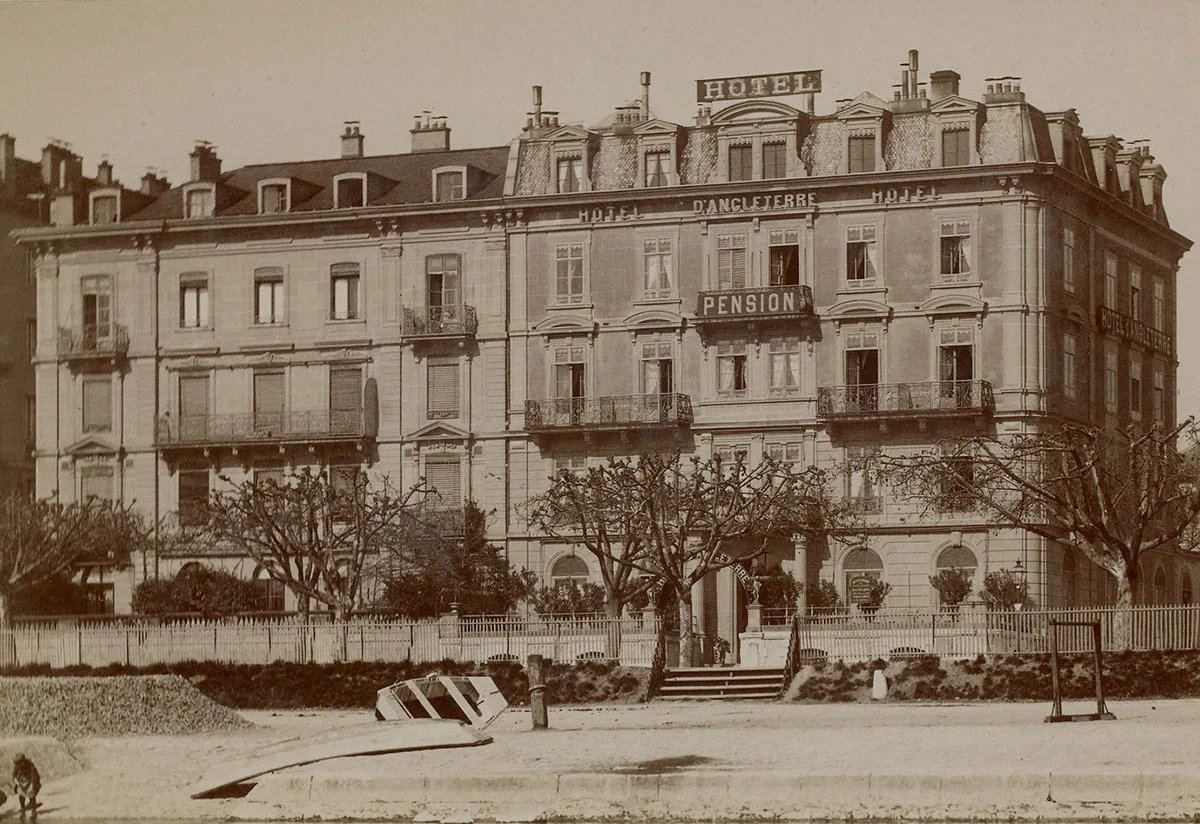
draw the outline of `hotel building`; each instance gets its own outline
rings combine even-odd
[[[550,581],[599,577],[585,551],[543,539],[524,519],[524,504],[556,471],[650,449],[852,467],[873,454],[928,447],[957,434],[1034,432],[1067,421],[1107,426],[1174,425],[1176,272],[1191,242],[1170,228],[1161,196],[1166,175],[1145,142],[1085,136],[1075,111],[1043,112],[1028,102],[1017,78],[988,79],[968,98],[954,71],[936,71],[920,83],[914,51],[889,99],[865,93],[816,113],[819,72],[698,81],[698,113],[686,126],[653,117],[645,72],[642,96],[590,127],[564,123],[542,103],[540,86],[520,135],[504,146],[454,151],[445,119],[417,119],[408,154],[370,156],[356,124],[347,125],[336,159],[248,166],[224,173],[214,146],[195,146],[188,183],[128,193],[102,174],[89,192],[54,198],[54,227],[17,233],[38,261],[37,493],[120,498],[188,523],[203,515],[199,503],[225,482],[312,465],[372,473],[408,485],[425,476],[449,507],[471,498],[495,515],[488,530],[513,561]],[[774,557],[802,581],[831,580],[851,602],[876,578],[892,584],[891,606],[927,606],[937,601],[928,579],[941,567],[968,568],[978,588],[989,570],[1023,569],[1038,604],[1085,603],[1113,597],[1107,575],[1058,545],[954,507],[931,514],[854,468],[841,492],[856,499],[866,525],[861,541],[824,548],[781,542]],[[705,632],[731,638],[744,626],[746,596],[728,569],[711,575],[692,595]],[[1154,602],[1191,601],[1196,572],[1182,556],[1164,551],[1145,561],[1143,599]],[[146,576],[170,576],[191,559],[166,553],[136,560],[114,585],[125,592]],[[213,558],[250,578],[259,574],[244,558]],[[96,345],[82,351],[72,343],[91,327]],[[268,606],[280,606],[279,594],[263,584]]]

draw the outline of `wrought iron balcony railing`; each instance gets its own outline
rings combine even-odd
[[[374,437],[376,433],[368,430],[367,420],[362,411],[333,411],[327,409],[267,414],[256,413],[173,416],[167,415],[159,416],[156,429],[156,443],[160,446],[187,446],[240,445],[267,443],[354,440]]]
[[[403,315],[402,334],[407,338],[470,337],[475,335],[478,325],[475,307],[468,305],[459,304],[427,307],[404,307]]]
[[[992,412],[995,406],[991,383],[985,380],[964,380],[885,384],[865,384],[824,387],[818,388],[817,417],[827,419],[839,419],[918,418],[970,414],[983,414]]]
[[[117,324],[85,324],[77,327],[59,327],[58,336],[58,357],[70,360],[77,359],[125,357],[129,347],[129,337],[127,327]]]
[[[1132,317],[1120,313],[1110,307],[1100,306],[1098,312],[1098,325],[1102,332],[1112,332],[1130,341],[1170,356],[1174,353],[1174,337],[1168,333],[1155,328]]]
[[[686,426],[692,423],[693,417],[690,395],[672,393],[623,396],[604,396],[592,398],[573,398],[538,400],[527,400],[525,410],[525,429],[532,432],[584,430],[631,429]]]
[[[813,315],[813,299],[810,287],[801,285],[750,288],[703,291],[699,293],[696,311],[696,322],[745,321],[755,319],[782,319]]]

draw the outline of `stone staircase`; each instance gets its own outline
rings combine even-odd
[[[783,676],[783,668],[701,667],[667,669],[664,683],[657,697],[661,699],[714,700],[754,699],[763,700],[774,700],[779,693]]]

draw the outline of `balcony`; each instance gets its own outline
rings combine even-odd
[[[429,307],[404,307],[403,313],[402,336],[408,339],[448,339],[472,337],[476,334],[478,323],[475,307],[467,305],[446,305]]]
[[[984,380],[965,380],[961,381],[933,381],[912,383],[847,385],[818,388],[817,417],[829,421],[880,421],[892,419],[907,419],[923,421],[930,418],[991,415],[995,406],[991,383]]]
[[[125,359],[129,346],[129,335],[126,327],[118,324],[97,325],[93,324],[87,324],[77,327],[58,327],[58,355],[61,360],[69,361],[112,360]]]
[[[156,429],[156,446],[165,449],[206,449],[223,447],[234,448],[252,446],[283,446],[288,444],[345,443],[361,446],[376,436],[376,424],[360,411],[334,411],[325,410],[295,411],[268,415],[249,413],[181,416],[175,419],[169,414],[158,417]]]
[[[527,400],[525,410],[525,431],[536,433],[639,430],[652,429],[666,429],[690,426],[693,418],[690,396],[683,394],[649,394],[642,395],[536,400]]]
[[[811,289],[807,286],[792,285],[753,288],[704,291],[699,293],[695,315],[695,320],[698,326],[726,323],[747,323],[805,318],[813,316],[813,301]]]
[[[1174,354],[1174,340],[1173,336],[1144,323],[1130,316],[1125,315],[1105,306],[1100,306],[1098,312],[1098,324],[1100,331],[1115,334],[1129,341],[1169,356]]]

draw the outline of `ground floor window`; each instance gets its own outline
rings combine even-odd
[[[860,605],[868,601],[872,587],[882,579],[883,565],[879,555],[874,551],[866,547],[850,550],[843,564],[845,580],[845,592],[847,604]]]

